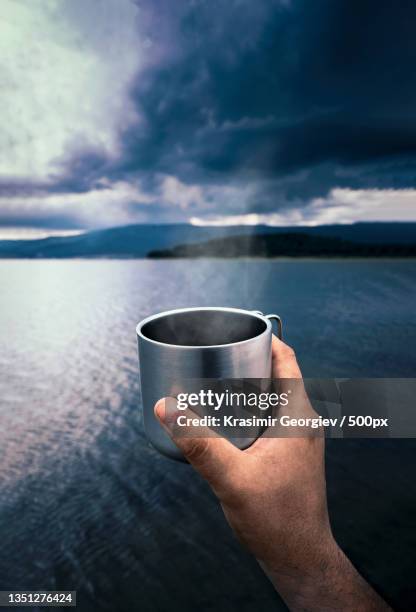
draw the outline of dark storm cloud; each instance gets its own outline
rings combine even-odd
[[[0,227],[13,228],[36,228],[48,230],[76,230],[85,228],[84,224],[77,222],[69,209],[68,214],[62,213],[54,213],[50,211],[45,211],[41,212],[37,211],[33,215],[29,214],[21,215],[10,213],[5,214],[0,210]]]
[[[2,180],[2,195],[16,200],[0,209],[0,224],[39,225],[67,228],[143,220],[185,220],[192,216],[258,214],[305,207],[314,198],[324,197],[335,187],[355,189],[397,189],[416,186],[416,80],[413,73],[416,62],[416,2],[403,0],[279,0],[133,0],[139,9],[126,45],[140,61],[124,104],[116,103],[104,117],[103,130],[109,117],[114,117],[120,142],[115,155],[99,148],[101,122],[97,121],[97,142],[77,141],[77,152],[62,157],[56,178],[45,182]],[[126,22],[104,19],[105,5],[100,3],[101,27],[94,28],[98,4],[91,1],[86,15],[81,1],[68,10],[78,39],[85,42],[92,27],[96,67],[103,69],[115,59],[112,47],[116,33],[120,44]],[[97,97],[97,114],[117,85],[113,78]],[[130,102],[137,113],[138,123],[123,122],[123,111],[131,113]],[[88,194],[92,213],[83,202],[72,195]],[[25,214],[26,197],[35,196]],[[14,206],[24,209],[14,215]]]
[[[126,143],[129,154],[125,161],[124,170],[151,169],[178,174],[183,180],[221,180],[238,175],[279,178],[302,169],[307,170],[307,178],[286,193],[302,197],[325,192],[335,184],[365,187],[369,185],[410,186],[414,184],[413,158],[416,152],[416,82],[413,75],[416,58],[416,40],[413,29],[416,18],[416,5],[412,2],[337,0],[307,0],[288,2],[152,2],[149,6],[167,35],[165,54],[160,65],[151,67],[139,80],[133,94],[146,119],[146,132],[128,135]],[[151,27],[148,33],[157,49],[164,45]],[[384,162],[393,159],[399,161],[384,178]],[[350,168],[350,176],[339,177],[338,169]]]

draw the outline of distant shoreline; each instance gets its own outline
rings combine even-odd
[[[286,262],[309,261],[313,262],[328,261],[352,262],[367,261],[375,262],[392,261],[409,261],[416,260],[416,255],[402,256],[341,256],[337,255],[331,256],[278,256],[274,257],[262,256],[217,257],[215,256],[193,257],[176,257],[156,258],[129,256],[113,256],[110,255],[98,257],[94,256],[74,257],[0,257],[0,262],[44,262],[51,261],[56,262],[61,261],[76,261],[80,262],[101,261],[145,261],[149,262],[200,261],[225,261],[229,262],[246,261],[282,261]]]
[[[199,227],[188,224],[168,225],[133,225],[96,230],[78,235],[29,240],[12,240],[0,241],[0,259],[8,260],[69,259],[202,259],[276,259],[293,260],[311,258],[315,260],[340,258],[345,259],[411,259],[416,257],[416,223],[363,223],[350,225],[333,225],[310,227],[277,227],[263,226]]]

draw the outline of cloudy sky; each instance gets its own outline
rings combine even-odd
[[[3,0],[0,21],[0,237],[37,236],[140,222],[245,223],[291,224],[348,223],[359,220],[416,220],[416,38],[414,31],[416,4],[408,0],[193,0]]]

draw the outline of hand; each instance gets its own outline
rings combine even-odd
[[[327,509],[324,461],[324,437],[317,435],[305,437],[261,437],[248,449],[241,451],[226,439],[211,434],[202,438],[200,429],[195,437],[188,430],[186,437],[178,436],[175,426],[177,414],[167,414],[164,399],[155,405],[156,416],[190,463],[209,483],[220,502],[227,520],[242,544],[252,552],[292,610],[325,611],[348,610],[373,611],[390,610],[387,606],[360,576],[339,548],[332,535]],[[273,377],[283,379],[302,379],[293,349],[273,336]],[[297,394],[296,411],[315,415],[302,384],[296,384]]]

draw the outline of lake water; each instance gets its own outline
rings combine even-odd
[[[135,328],[139,319],[158,311],[183,306],[218,305],[277,312],[283,318],[285,338],[296,350],[305,376],[415,377],[416,369],[416,267],[415,261],[266,261],[138,261],[76,261],[0,261],[0,324],[2,343],[0,358],[0,589],[78,589],[78,609],[123,611],[280,610],[280,601],[253,559],[234,540],[211,493],[191,468],[161,457],[148,446],[142,433]],[[414,570],[416,559],[415,508],[416,504],[415,445],[413,440],[330,440],[327,445],[328,498],[336,536],[356,565],[401,610],[415,609]]]

